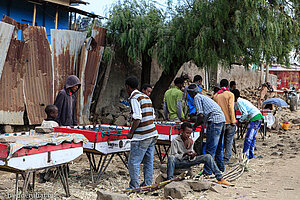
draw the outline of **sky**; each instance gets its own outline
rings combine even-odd
[[[93,12],[98,15],[103,16],[107,16],[108,11],[112,4],[118,2],[118,0],[83,0],[90,3],[88,5],[84,5],[76,6],[78,8],[85,11],[89,12]],[[165,5],[166,0],[155,0],[160,4],[161,4]]]

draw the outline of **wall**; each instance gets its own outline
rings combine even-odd
[[[4,14],[14,19],[19,22],[30,25],[32,25],[33,15],[33,7],[34,7],[33,3],[28,2],[24,0],[1,0],[0,3],[0,14],[2,15]],[[55,24],[56,8],[53,7],[48,5],[36,5],[36,26],[42,26],[46,27],[49,42],[51,41],[50,36],[50,29],[54,29],[55,28]],[[66,11],[59,10],[58,27],[58,29],[68,29],[69,23],[69,13]],[[19,40],[22,38],[18,38]]]

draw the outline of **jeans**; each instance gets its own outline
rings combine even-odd
[[[234,136],[236,132],[236,125],[227,124],[225,125],[224,142],[224,158],[224,163],[227,164],[230,162],[232,150],[232,146],[234,138]]]
[[[177,169],[185,169],[198,164],[204,163],[210,167],[215,175],[215,176],[219,181],[222,177],[222,175],[219,169],[211,156],[212,155],[207,154],[205,155],[196,156],[193,160],[190,160],[186,159],[180,160],[174,156],[168,156],[167,171],[167,179],[169,180],[173,178],[174,176],[174,170]]]
[[[207,125],[207,133],[206,146],[205,150],[206,154],[210,154],[214,159],[215,157],[215,161],[219,169],[220,170],[224,172],[225,168],[223,160],[223,146],[225,123],[211,123],[210,121]],[[204,166],[203,173],[206,174],[211,175],[212,173],[212,169],[206,163]]]
[[[258,121],[253,121],[248,124],[247,131],[244,142],[243,153],[245,153],[248,158],[251,159],[255,157],[254,155],[254,151],[255,145],[256,136],[259,130],[262,123],[262,120],[256,120]]]
[[[144,182],[140,185],[143,186],[152,185],[153,173],[153,159],[155,147],[156,139],[158,137],[152,137],[144,140],[136,141],[131,141],[131,146],[128,163],[128,166],[130,178],[129,188],[131,189],[140,187],[139,182],[139,168],[142,161],[143,161]]]

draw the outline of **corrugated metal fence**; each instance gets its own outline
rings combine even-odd
[[[94,39],[89,39],[86,41],[95,40],[96,44],[95,48],[87,47],[87,43],[84,43],[86,37],[86,33],[67,30],[51,30],[51,34],[52,50],[50,47],[44,27],[35,27],[19,23],[7,16],[3,16],[3,22],[0,22],[0,86],[0,124],[19,125],[23,124],[24,113],[26,108],[29,124],[40,124],[45,117],[44,109],[46,105],[53,103],[55,97],[59,90],[63,88],[66,77],[73,74],[78,74],[82,84],[78,105],[79,118],[81,123],[88,123],[89,115],[89,109],[104,48],[105,37],[106,29],[95,27],[93,31]],[[23,35],[24,41],[15,40],[20,30]]]

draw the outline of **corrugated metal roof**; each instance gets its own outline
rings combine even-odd
[[[86,38],[86,33],[68,30],[58,30],[52,29],[51,32],[52,56],[53,69],[54,77],[54,98],[63,87],[65,83],[67,76],[76,74],[77,64],[78,66],[78,60],[81,48]]]
[[[95,85],[97,81],[98,72],[102,58],[104,50],[105,39],[106,35],[106,29],[98,27],[94,27],[92,31],[92,36],[94,39],[91,38],[90,41],[87,41],[82,49],[81,54],[80,66],[79,71],[79,77],[81,81],[82,85],[81,85],[79,102],[77,108],[79,107],[80,114],[79,121],[80,124],[87,124],[91,122],[89,122],[90,114],[90,108]],[[90,51],[90,45],[94,47]]]
[[[24,70],[25,74],[24,79],[24,87],[25,101],[29,122],[31,124],[40,124],[45,117],[44,107],[53,103],[53,86],[52,71],[51,52],[49,42],[47,38],[46,31],[44,27],[36,27],[28,26],[28,29],[24,30],[24,39],[28,45],[28,55]]]
[[[25,46],[25,42],[16,40],[12,38],[13,33],[15,26],[1,22],[0,25],[0,55],[2,55],[0,59],[0,86],[0,95],[1,99],[0,104],[0,124],[13,124],[20,125],[24,124],[23,120],[23,116],[25,107],[24,105],[23,86],[23,68],[25,61],[25,57],[23,56],[26,51]]]

